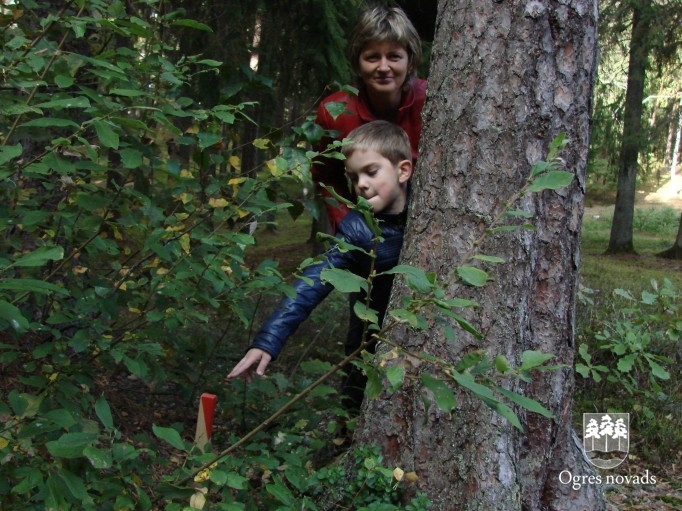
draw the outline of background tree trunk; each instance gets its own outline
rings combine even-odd
[[[675,241],[672,247],[656,255],[663,258],[672,259],[682,259],[682,215],[681,215],[677,233]]]
[[[540,402],[554,412],[554,420],[517,410],[525,432],[521,434],[476,398],[459,391],[457,408],[450,415],[442,412],[426,398],[417,378],[395,393],[367,401],[354,442],[381,444],[386,458],[406,471],[414,470],[419,478],[415,486],[428,494],[438,510],[529,510],[604,509],[603,498],[597,485],[575,491],[559,482],[559,474],[566,469],[574,475],[590,473],[571,426],[575,312],[580,256],[579,239],[583,209],[584,181],[588,149],[592,85],[595,73],[597,0],[571,0],[563,2],[443,0],[439,5],[421,147],[402,261],[446,277],[472,247],[472,242],[506,206],[504,202],[525,184],[531,166],[546,155],[549,144],[558,133],[565,132],[571,143],[561,155],[576,178],[569,188],[524,197],[515,207],[534,214],[537,231],[519,230],[489,237],[480,252],[505,258],[508,262],[489,271],[494,280],[481,289],[447,284],[448,295],[472,298],[482,306],[471,320],[486,336],[481,342],[462,331],[455,342],[444,340],[435,326],[428,331],[397,330],[390,337],[412,351],[426,352],[453,362],[472,350],[485,349],[491,357],[501,354],[517,365],[523,350],[532,349],[556,354],[556,363],[566,364],[566,368],[542,374],[526,385],[511,380],[505,385]],[[410,293],[397,281],[394,303]],[[407,370],[412,377],[428,369],[422,364]]]
[[[634,253],[633,236],[633,226],[638,156],[644,140],[642,129],[642,116],[646,74],[650,47],[651,9],[649,0],[642,2],[633,2],[633,15],[626,96],[625,100],[623,132],[620,154],[616,202],[612,223],[609,243],[606,254],[627,253]]]

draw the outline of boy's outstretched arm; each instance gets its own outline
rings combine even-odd
[[[227,376],[227,379],[233,379],[243,375],[249,383],[253,377],[253,366],[257,365],[255,371],[258,376],[263,376],[266,368],[272,358],[270,354],[263,350],[256,348],[252,348],[247,351],[245,356],[241,359]]]

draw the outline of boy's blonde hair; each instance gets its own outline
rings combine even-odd
[[[390,122],[381,120],[376,120],[360,126],[351,131],[345,139],[346,143],[342,146],[341,151],[346,158],[350,157],[355,151],[362,150],[370,150],[375,151],[395,165],[404,160],[412,161],[412,153],[409,138],[406,132],[399,126]]]
[[[421,40],[416,29],[403,10],[397,7],[391,8],[380,6],[366,10],[361,16],[357,23],[349,41],[348,50],[348,57],[354,72],[359,76],[359,56],[368,43],[380,41],[389,41],[397,43],[404,47],[408,54],[410,69],[405,81],[404,88],[408,88],[413,77],[422,59],[422,51]]]

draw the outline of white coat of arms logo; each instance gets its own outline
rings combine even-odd
[[[629,450],[630,430],[629,413],[583,413],[583,446],[591,463],[598,468],[611,469],[620,465],[626,458]]]

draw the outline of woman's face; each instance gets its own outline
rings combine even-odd
[[[408,53],[402,45],[389,41],[369,42],[359,55],[359,66],[360,76],[366,86],[370,96],[377,94],[400,97],[402,87],[408,74],[411,70]]]

